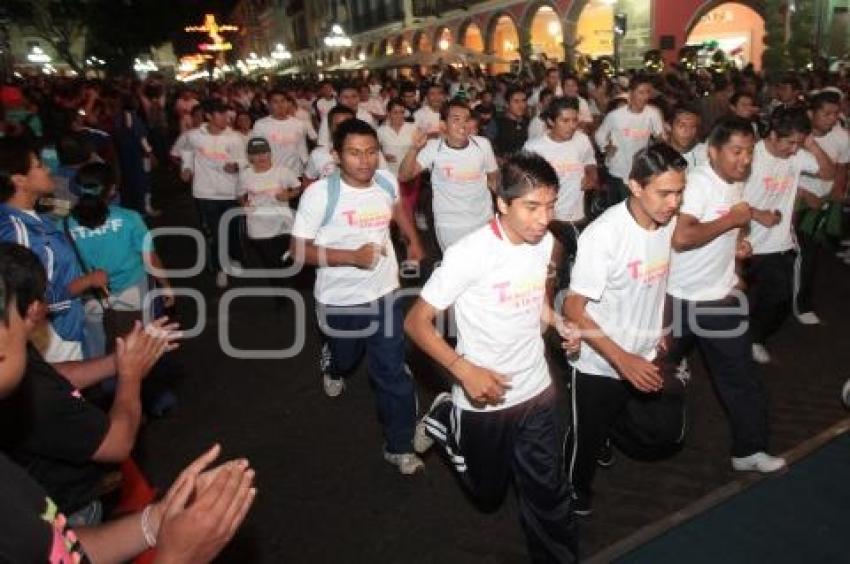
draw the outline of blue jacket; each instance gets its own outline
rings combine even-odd
[[[83,341],[84,312],[81,299],[70,295],[68,288],[70,282],[79,277],[81,272],[73,250],[65,235],[49,218],[32,215],[4,204],[0,204],[0,241],[14,242],[30,248],[39,258],[46,271],[48,283],[46,297],[51,324],[56,332],[64,341]]]

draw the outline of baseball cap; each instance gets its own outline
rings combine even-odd
[[[249,155],[254,155],[266,153],[270,153],[271,149],[270,145],[266,139],[262,137],[253,137],[247,142],[246,149],[246,153]]]

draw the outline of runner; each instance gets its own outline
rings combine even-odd
[[[577,332],[565,326],[546,302],[545,289],[555,239],[546,230],[553,216],[559,181],[552,167],[540,156],[521,152],[510,157],[504,167],[504,182],[497,192],[498,216],[449,248],[440,267],[432,275],[406,319],[405,329],[418,346],[456,378],[452,394],[440,393],[417,428],[416,449],[421,453],[438,441],[468,489],[484,509],[497,508],[512,481],[516,486],[520,515],[531,559],[535,562],[575,562],[578,557],[575,526],[571,517],[569,486],[564,476],[561,457],[562,435],[555,392],[545,357],[541,327],[557,326],[570,353],[578,350]],[[457,351],[435,332],[435,317],[452,306],[455,310],[458,328]]]
[[[721,118],[708,137],[710,164],[700,166],[690,173],[672,241],[673,249],[668,286],[673,323],[673,341],[669,355],[670,362],[675,363],[687,357],[695,345],[699,345],[729,419],[732,432],[732,465],[734,469],[772,472],[785,468],[785,460],[768,455],[767,401],[762,384],[755,374],[751,353],[751,340],[747,327],[747,305],[735,271],[735,260],[748,257],[751,251],[749,242],[741,237],[741,228],[746,228],[752,217],[750,206],[743,199],[743,183],[749,175],[755,141],[750,122],[737,117]]]

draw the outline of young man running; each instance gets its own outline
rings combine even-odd
[[[445,105],[442,111],[442,119],[445,124],[445,133],[440,139],[429,139],[420,131],[413,138],[413,145],[404,157],[399,168],[399,181],[408,183],[425,170],[430,170],[433,190],[433,211],[437,240],[442,250],[489,221],[493,215],[491,191],[498,181],[498,167],[491,144],[486,138],[468,135],[468,124],[471,113],[466,102],[452,100]]]
[[[569,352],[576,352],[579,344],[574,328],[567,328],[546,303],[545,288],[555,241],[546,229],[553,216],[559,181],[552,167],[541,156],[519,152],[505,163],[503,185],[496,191],[499,216],[447,249],[441,266],[433,273],[406,319],[405,329],[418,346],[456,378],[452,394],[440,393],[418,427],[415,446],[420,453],[437,441],[451,460],[462,481],[483,508],[497,508],[511,483],[516,485],[521,521],[533,562],[575,562],[577,558],[575,526],[571,516],[569,487],[561,464],[562,435],[555,392],[545,357],[541,330],[556,325]],[[454,306],[458,328],[458,342],[456,351],[435,331],[435,317]]]
[[[564,305],[566,317],[578,325],[585,343],[577,360],[573,361],[572,387],[573,419],[567,445],[567,468],[576,498],[575,511],[579,516],[592,513],[592,484],[599,454],[608,437],[612,437],[616,446],[630,454],[667,449],[682,440],[684,431],[682,394],[673,378],[663,378],[658,351],[663,329],[663,311],[674,218],[681,201],[687,164],[678,152],[663,143],[640,150],[635,157],[629,180],[630,198],[610,208],[586,228],[579,239],[576,261],[571,273],[570,291]]]
[[[770,362],[771,358],[765,346],[767,339],[777,331],[792,310],[795,251],[791,222],[801,173],[809,173],[827,181],[833,180],[835,168],[830,158],[820,147],[811,135],[811,124],[805,110],[778,108],[771,117],[768,136],[755,146],[751,175],[745,185],[744,198],[754,210],[750,239],[753,253],[747,272],[751,308],[750,312],[753,343],[752,352],[754,360],[762,364]]]
[[[747,258],[751,250],[748,242],[741,237],[741,228],[746,228],[753,217],[751,208],[743,199],[743,182],[749,177],[754,145],[754,136],[749,122],[740,118],[721,118],[708,138],[710,164],[700,166],[690,173],[672,241],[673,249],[668,285],[673,323],[673,341],[668,359],[673,363],[687,357],[694,345],[699,345],[729,419],[732,432],[732,465],[734,469],[772,472],[785,468],[785,460],[766,454],[768,440],[767,417],[767,400],[761,383],[754,371],[747,320],[747,309],[735,270],[735,258]]]
[[[344,378],[355,370],[365,351],[368,361],[369,373],[377,395],[377,406],[386,441],[384,457],[405,475],[413,474],[424,467],[413,451],[412,444],[416,410],[413,383],[404,366],[405,350],[401,304],[395,291],[399,286],[397,260],[390,237],[390,223],[394,221],[408,242],[408,260],[419,261],[422,255],[417,233],[401,204],[397,182],[389,172],[377,171],[379,149],[376,131],[360,119],[350,119],[340,124],[334,135],[334,150],[339,163],[339,171],[313,184],[303,193],[292,232],[292,255],[296,261],[318,266],[315,290],[319,322],[330,354],[329,365],[323,376],[323,388],[329,397],[340,396],[345,386]]]
[[[668,144],[679,152],[688,163],[688,172],[692,171],[698,166],[707,163],[707,151],[705,143],[698,142],[697,137],[700,127],[700,117],[697,110],[680,104],[672,110],[669,122],[670,129],[669,133]]]
[[[296,105],[295,100],[290,94],[281,90],[273,90],[268,94],[268,99],[271,115],[260,119],[255,123],[250,137],[261,137],[266,139],[271,147],[274,167],[285,167],[298,177],[302,176],[308,157],[307,143],[308,129],[306,123],[295,116]]]
[[[629,194],[627,183],[634,155],[640,150],[647,147],[652,137],[661,138],[663,131],[663,120],[658,109],[648,104],[653,88],[650,78],[643,75],[636,75],[630,82],[628,103],[607,114],[595,134],[596,143],[606,154],[609,172],[612,178],[614,194],[611,195],[618,201],[626,199]]]

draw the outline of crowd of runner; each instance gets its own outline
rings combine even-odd
[[[148,228],[169,211],[167,194],[190,190],[207,245],[206,267],[220,290],[232,285],[241,268],[262,268],[272,288],[287,287],[297,266],[314,270],[315,323],[296,330],[315,332],[322,345],[315,378],[329,398],[339,398],[364,356],[376,398],[385,460],[406,476],[421,472],[424,452],[436,445],[481,507],[497,506],[513,483],[532,561],[577,561],[576,519],[592,513],[595,468],[613,464],[614,449],[637,458],[674,454],[687,436],[685,404],[691,352],[698,346],[730,423],[733,469],[769,473],[785,469],[786,461],[769,453],[768,403],[755,365],[773,363],[770,341],[790,316],[806,326],[820,324],[816,286],[819,259],[829,254],[850,265],[850,241],[842,235],[850,145],[846,122],[850,81],[838,73],[792,73],[770,84],[752,70],[606,74],[599,69],[581,77],[556,66],[520,77],[447,68],[349,81],[217,82],[193,88],[150,77],[143,81],[33,78],[0,86],[0,307],[0,450],[1,516],[15,530],[0,535],[0,555],[12,561],[123,561],[155,545],[163,561],[197,562],[212,559],[237,530],[254,500],[253,471],[244,459],[209,468],[219,453],[216,446],[188,467],[164,496],[135,512],[110,519],[109,480],[131,454],[144,414],[155,417],[175,404],[170,390],[152,386],[148,373],[168,374],[181,329],[168,317],[177,299]],[[408,364],[406,338],[416,344],[448,382],[427,410],[417,414],[416,380]],[[563,378],[572,409],[562,412],[553,381]],[[401,284],[410,278],[422,286],[415,301],[402,299]]]

